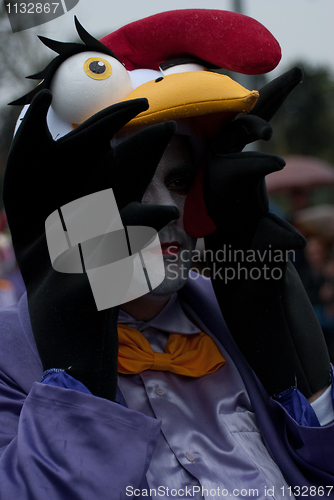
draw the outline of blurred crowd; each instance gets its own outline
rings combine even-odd
[[[23,280],[17,265],[10,236],[8,232],[7,223],[4,211],[0,211],[0,216],[0,308],[7,307],[16,304],[24,292],[25,288]]]
[[[334,364],[334,207],[333,203],[334,169],[332,164],[317,157],[304,155],[283,156],[286,161],[286,167],[281,171],[268,175],[266,180],[272,211],[284,219],[288,220],[307,240],[307,244],[304,250],[295,253],[293,260],[323,330],[330,353],[331,359]],[[281,203],[277,206],[274,201],[280,199]],[[324,201],[332,200],[330,204]],[[285,207],[283,212],[281,206]]]
[[[334,238],[330,237],[330,231],[328,235],[309,233],[302,228],[298,223],[294,223],[298,230],[303,233],[307,240],[307,244],[303,252],[296,254],[295,265],[321,325],[330,353],[332,364],[334,361]]]

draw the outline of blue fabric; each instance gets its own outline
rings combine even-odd
[[[281,406],[298,425],[306,427],[321,427],[317,416],[308,400],[302,395],[296,387],[294,387],[274,396],[273,400],[277,401]],[[334,370],[332,365],[331,383],[332,391],[331,390],[333,406],[334,408]]]
[[[313,427],[320,427],[320,424],[316,415],[312,407],[308,401],[299,391],[296,387],[293,387],[281,393],[274,396],[274,398],[289,414],[298,424],[302,426]]]
[[[50,369],[45,371],[41,380],[41,383],[63,388],[66,389],[70,389],[78,391],[82,393],[88,394],[92,394],[86,386],[65,372],[65,370],[59,369]]]
[[[70,375],[63,369],[49,369],[44,372],[41,381],[42,384],[46,384],[65,389],[69,389],[81,392],[81,393],[88,394],[92,395],[91,391],[83,384],[79,381],[74,378]],[[121,405],[127,407],[125,400],[119,388],[117,388],[116,403]]]

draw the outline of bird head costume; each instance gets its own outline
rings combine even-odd
[[[43,80],[35,89],[11,104],[28,105],[34,96],[43,89],[50,89],[53,97],[48,116],[48,126],[54,139],[61,137],[96,113],[115,103],[140,98],[148,99],[149,107],[125,125],[128,129],[176,119],[180,127],[183,121],[194,135],[214,137],[226,122],[230,122],[240,113],[248,113],[254,106],[260,93],[246,89],[227,76],[214,71],[219,68],[250,75],[259,75],[273,70],[280,61],[281,53],[279,44],[270,32],[257,21],[246,16],[227,11],[194,9],[164,12],[129,24],[97,41],[75,20],[77,31],[83,43],[64,43],[40,37],[43,43],[59,54],[44,70],[27,78]],[[214,230],[215,226],[206,212],[203,196],[202,173],[200,169],[195,187],[188,198],[185,219],[187,231],[195,237],[202,237]]]
[[[97,41],[75,20],[77,31],[84,44],[64,43],[40,37],[43,43],[59,54],[44,70],[27,78],[43,80],[39,86],[11,104],[27,104],[43,88],[49,88],[53,95],[52,108],[58,117],[68,124],[79,124],[103,108],[121,101],[144,97],[149,100],[149,109],[130,122],[128,126],[144,125],[174,119],[212,116],[205,121],[206,128],[213,120],[216,127],[240,113],[250,111],[257,100],[258,93],[243,88],[228,77],[208,70],[221,68],[249,75],[263,74],[274,69],[280,60],[281,54],[279,44],[267,29],[255,20],[245,16],[226,11],[201,10],[197,9],[165,12],[131,23]]]

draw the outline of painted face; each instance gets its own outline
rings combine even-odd
[[[147,188],[142,200],[143,203],[162,205],[174,205],[180,210],[180,217],[172,221],[161,230],[159,234],[163,255],[166,275],[165,280],[149,294],[156,296],[161,296],[173,293],[182,288],[186,282],[191,265],[191,257],[196,244],[196,239],[185,232],[183,224],[183,215],[186,196],[194,181],[195,167],[187,137],[178,135],[173,137],[162,158],[151,182]]]

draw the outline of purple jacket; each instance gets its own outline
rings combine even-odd
[[[16,306],[0,311],[1,330],[0,349],[0,499],[65,500],[93,499],[100,500],[127,499],[126,487],[138,488],[145,487],[145,475],[151,459],[160,427],[160,422],[123,406],[76,390],[62,388],[40,383],[43,372],[30,324],[26,294]],[[196,280],[190,280],[181,293],[182,297],[201,316],[196,319],[200,327],[208,329],[215,334],[231,356],[239,370],[250,396],[266,446],[290,485],[305,486],[305,491],[310,486],[334,486],[334,424],[324,428],[300,426],[285,412],[279,404],[268,397],[238,349],[228,331],[222,317],[209,281],[200,277]],[[329,487],[322,498],[328,497]],[[334,497],[334,487],[330,496]],[[321,498],[316,494],[311,498]]]

